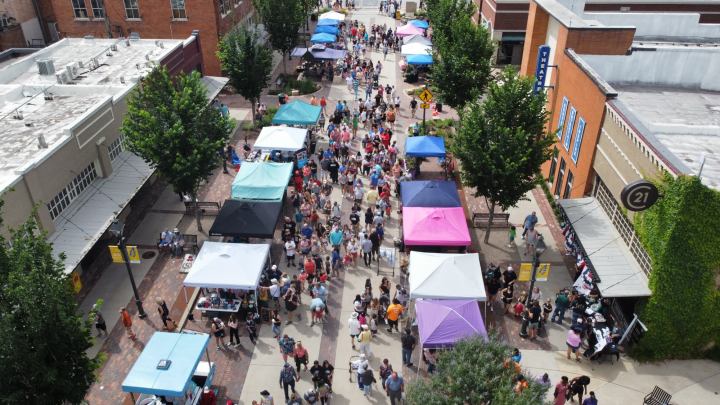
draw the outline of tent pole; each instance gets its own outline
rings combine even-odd
[[[189,303],[189,299],[187,293],[187,288],[185,287],[183,287],[184,297],[185,295],[186,304]]]

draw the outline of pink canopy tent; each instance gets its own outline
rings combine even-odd
[[[435,208],[421,207],[403,207],[403,232],[405,244],[411,246],[469,246],[471,241],[466,219],[462,207]]]
[[[406,24],[406,25],[399,27],[396,31],[396,35],[399,37],[403,37],[413,35],[422,35],[424,32],[424,30],[415,26],[411,24]]]

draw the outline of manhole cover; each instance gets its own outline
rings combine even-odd
[[[156,252],[154,251],[147,251],[142,254],[142,258],[146,260],[151,259],[156,256]]]

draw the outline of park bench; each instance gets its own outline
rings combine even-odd
[[[646,405],[669,405],[672,397],[671,395],[662,389],[657,386],[655,386],[652,392],[645,396],[643,404]]]
[[[495,213],[493,217],[493,222],[491,226],[493,228],[504,228],[510,226],[509,221],[509,213]],[[472,219],[473,227],[480,228],[486,226],[489,220],[489,213],[474,213]]]
[[[197,254],[199,250],[197,234],[183,234],[183,238],[185,242],[183,249],[185,251],[189,251],[193,253],[193,254]]]
[[[201,210],[201,213],[205,214],[209,209],[217,213],[219,212],[221,207],[218,202],[210,201],[205,202],[203,201],[199,201],[195,203],[191,201],[185,201],[186,215],[190,215],[194,213],[196,207]]]

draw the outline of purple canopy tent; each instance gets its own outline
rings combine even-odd
[[[417,300],[415,307],[421,344],[425,348],[441,348],[453,346],[457,341],[474,336],[481,336],[487,340],[488,336],[477,301],[473,300]]]

